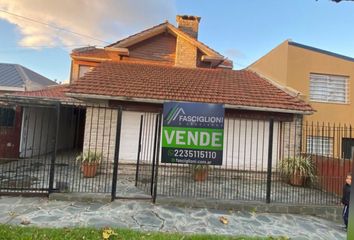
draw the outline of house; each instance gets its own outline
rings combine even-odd
[[[121,136],[125,139],[120,142],[120,159],[135,162],[138,149],[140,115],[149,112],[156,113],[161,112],[163,103],[167,101],[182,101],[216,103],[225,104],[226,114],[237,116],[241,119],[249,119],[250,123],[246,124],[239,119],[237,125],[247,136],[244,141],[249,146],[238,155],[251,159],[249,147],[252,146],[251,134],[258,119],[266,120],[268,124],[257,127],[268,134],[269,120],[274,118],[278,130],[283,122],[300,122],[303,115],[312,114],[313,108],[295,95],[287,92],[275,86],[272,82],[249,70],[232,71],[232,62],[197,39],[200,18],[193,16],[177,16],[178,28],[167,22],[165,22],[102,48],[90,47],[74,49],[71,55],[72,60],[70,84],[53,87],[42,90],[23,93],[8,97],[28,100],[39,99],[50,101],[61,101],[64,108],[60,113],[67,114],[74,113],[75,105],[65,104],[73,100],[93,104],[100,104],[106,106],[123,106],[122,129]],[[90,149],[99,149],[107,160],[113,161],[115,132],[117,124],[116,110],[101,115],[99,109],[89,105],[80,114],[81,128],[84,136],[82,140],[83,151]],[[33,156],[35,149],[45,149],[28,144],[29,148],[23,146],[22,150],[23,156],[29,150]],[[244,167],[253,168],[256,164],[257,159],[246,162]],[[105,131],[110,134],[110,142],[106,142],[105,137],[97,134]],[[69,129],[62,129],[60,133],[69,132],[73,133],[74,126],[65,125]],[[265,134],[259,144],[267,145],[268,139]],[[258,158],[264,158],[267,153],[259,149]],[[58,139],[76,139],[75,134]],[[233,152],[225,153],[225,157],[232,157]],[[47,112],[48,122],[53,114]],[[235,130],[228,129],[230,137]],[[35,110],[28,107],[27,113]],[[65,118],[60,117],[60,121],[64,122]],[[28,126],[34,124],[29,121]],[[30,135],[25,137],[31,139]]]
[[[306,139],[308,152],[328,157],[353,159],[354,155],[354,140],[352,136],[351,126],[354,126],[354,114],[353,107],[354,95],[352,94],[354,90],[354,58],[349,57],[302,44],[287,40],[250,65],[247,69],[256,73],[265,78],[270,79],[281,88],[287,91],[296,92],[315,109],[315,113],[311,115],[306,115],[304,120],[320,125],[326,124],[326,128],[321,130],[320,128],[313,133],[309,133]]]
[[[0,63],[0,96],[8,93],[37,90],[49,86],[57,85],[57,83],[21,65],[17,64]],[[17,158],[19,150],[19,143],[21,127],[21,122],[22,118],[21,113],[21,109],[9,106],[2,105],[0,107],[0,158]]]

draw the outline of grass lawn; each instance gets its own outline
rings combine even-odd
[[[236,236],[232,237],[228,236],[206,235],[188,235],[176,233],[165,233],[155,232],[151,233],[145,232],[141,232],[125,229],[103,230],[105,229],[83,228],[49,228],[27,227],[4,225],[0,225],[0,240],[7,239],[16,240],[67,240],[65,239],[74,240],[101,240],[103,239],[110,240],[158,240],[232,240],[284,240],[289,239],[285,237],[281,238],[268,237],[260,238]],[[113,235],[109,234],[113,232]]]

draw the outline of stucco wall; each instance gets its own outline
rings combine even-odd
[[[287,70],[288,60],[287,62],[288,56],[288,41],[285,41],[265,55],[256,61],[256,62],[249,66],[249,69],[255,71],[263,76],[283,85],[287,85]]]
[[[288,72],[287,75],[288,80],[287,82],[289,86],[298,90],[305,95],[305,100],[309,102],[316,112],[312,115],[304,117],[307,121],[339,123],[354,124],[354,114],[353,107],[354,95],[353,97],[354,89],[354,62],[346,60],[340,58],[290,45],[289,46]],[[348,89],[349,99],[347,104],[333,103],[322,103],[313,101],[309,101],[310,81],[310,73],[349,76],[348,82],[349,82]]]

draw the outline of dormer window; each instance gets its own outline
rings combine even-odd
[[[79,78],[83,77],[86,73],[92,71],[93,68],[95,68],[91,66],[81,65],[79,67]]]

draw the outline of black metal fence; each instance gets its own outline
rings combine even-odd
[[[253,201],[304,204],[320,204],[331,205],[340,203],[341,190],[347,173],[351,171],[354,143],[352,137],[352,128],[347,126],[302,123],[300,117],[291,122],[284,122],[269,120],[258,120],[242,119],[231,115],[225,119],[224,138],[224,149],[223,164],[219,166],[211,166],[204,168],[195,165],[179,164],[162,164],[159,168],[158,194],[171,197],[194,198],[203,198],[246,201]],[[205,180],[195,179],[196,174],[200,169],[208,173]]]
[[[0,129],[2,142],[18,140],[20,143],[17,150],[17,154],[9,158],[5,150],[0,152],[0,173],[0,191],[11,193],[21,192],[34,193],[69,192],[94,193],[114,193],[115,187],[113,176],[114,164],[118,158],[116,150],[116,140],[118,125],[120,126],[119,117],[121,113],[121,109],[105,106],[76,104],[72,103],[64,105],[56,104],[41,107],[39,104],[29,105],[22,104],[20,113],[15,116],[13,122],[19,121],[21,126],[1,126]],[[1,144],[3,149],[7,144]],[[11,137],[16,135],[16,138]]]
[[[57,127],[58,121],[56,120],[59,115],[59,109],[57,105],[45,105],[33,107],[28,105],[22,107],[10,106],[2,106],[0,119],[2,119],[0,127],[0,191],[3,193],[45,193],[53,188],[53,178],[54,164],[57,148]]]
[[[158,169],[160,150],[159,144],[161,127],[161,115],[154,113],[146,113],[141,116],[140,132],[139,137],[139,146],[137,158],[136,175],[135,182],[135,186],[143,190],[147,194],[153,197],[153,199],[156,199],[156,189],[157,185]]]
[[[144,113],[141,117],[140,125],[135,126],[140,132],[137,159],[132,168],[122,168],[125,163],[119,160],[120,142],[125,140],[125,136],[121,134],[122,118],[122,109],[118,107],[103,106],[73,103],[64,105],[56,104],[43,106],[39,105],[27,105],[7,106],[7,110],[1,110],[0,143],[0,193],[44,193],[59,192],[102,193],[111,194],[113,200],[124,191],[143,193],[153,199],[162,196],[188,198],[202,198],[241,201],[252,201],[307,204],[324,204],[329,205],[338,204],[345,175],[351,170],[354,147],[353,130],[351,126],[332,124],[307,123],[302,121],[300,117],[295,117],[293,121],[283,121],[268,119],[258,120],[241,118],[234,115],[228,115],[225,120],[223,162],[221,166],[205,166],[182,164],[162,164],[160,141],[162,115],[157,113]],[[9,155],[11,147],[18,143],[19,155]],[[3,120],[6,113],[10,120]]]

